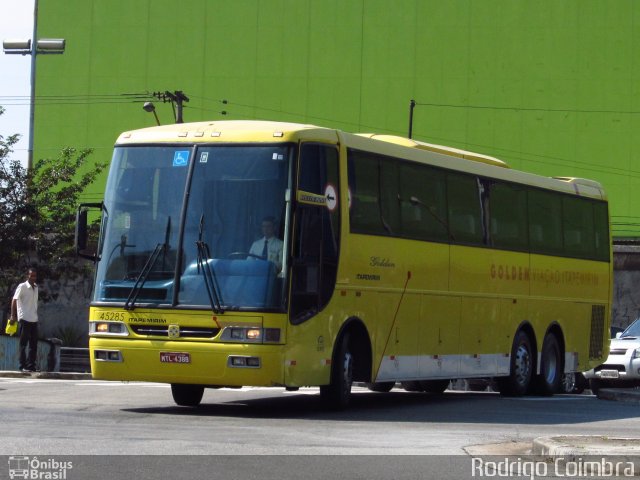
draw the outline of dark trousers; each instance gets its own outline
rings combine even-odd
[[[19,363],[20,369],[36,370],[36,367],[38,333],[38,322],[28,322],[20,319],[20,342]],[[29,351],[28,360],[26,353],[27,343],[29,347]]]

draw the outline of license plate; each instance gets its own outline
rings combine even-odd
[[[190,363],[191,359],[189,353],[173,352],[160,352],[160,361],[163,363],[181,363],[183,364]]]
[[[617,370],[601,370],[600,373],[601,378],[611,378],[615,379],[619,378],[619,371]]]

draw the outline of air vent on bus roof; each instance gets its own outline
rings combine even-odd
[[[571,177],[553,177],[554,179],[562,181],[570,184],[572,184],[577,194],[585,194],[594,196],[598,196],[603,199],[605,198],[605,194],[604,190],[602,186],[599,182],[593,180],[581,178]]]
[[[402,137],[390,135],[368,134],[357,134],[357,135],[381,141],[412,148],[429,151],[488,164],[505,168],[510,168],[505,162],[494,157],[446,146],[422,142]]]
[[[602,188],[602,185],[598,182],[593,180],[581,178],[573,177],[553,177],[553,178],[573,184],[581,185],[590,187],[595,188]]]

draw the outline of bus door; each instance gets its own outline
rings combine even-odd
[[[297,185],[296,204],[293,221],[292,280],[290,311],[291,324],[299,324],[310,318],[323,309],[331,297],[335,286],[338,262],[340,231],[338,164],[338,146],[313,143],[305,143],[301,145],[297,173]]]

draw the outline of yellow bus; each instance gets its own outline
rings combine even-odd
[[[563,374],[590,369],[607,357],[612,272],[608,210],[605,193],[597,182],[575,178],[548,178],[510,169],[505,163],[493,157],[392,136],[353,134],[317,126],[260,121],[219,121],[154,127],[123,133],[116,142],[103,204],[79,206],[77,239],[79,251],[86,248],[87,210],[101,208],[101,232],[96,251],[83,253],[98,262],[90,314],[90,354],[94,379],[162,382],[170,384],[175,403],[197,407],[206,388],[253,386],[295,388],[319,385],[321,398],[334,408],[347,406],[353,382],[365,382],[373,391],[388,391],[399,382],[405,389],[442,393],[451,379],[494,377],[503,395],[552,394],[558,390]]]

